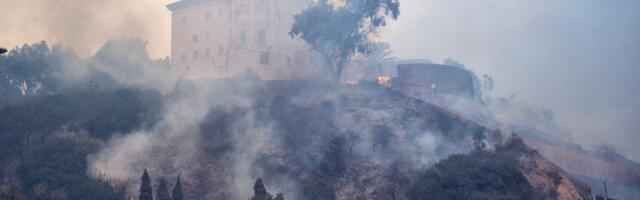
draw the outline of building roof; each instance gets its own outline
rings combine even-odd
[[[180,1],[170,4],[166,6],[169,10],[173,12],[174,11],[180,10],[193,5],[196,5],[201,3],[217,1],[215,0],[180,0]]]

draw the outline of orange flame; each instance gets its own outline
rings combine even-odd
[[[386,87],[390,87],[391,85],[391,79],[390,77],[385,75],[381,75],[380,77],[379,75],[377,79],[379,84]]]

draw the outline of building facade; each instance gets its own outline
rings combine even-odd
[[[293,20],[293,16],[309,5],[310,0],[182,0],[166,6],[172,13],[172,36],[171,59],[172,65],[176,72],[192,78],[207,77],[228,77],[246,73],[253,73],[259,75],[262,79],[271,80],[310,78],[318,74],[319,67],[314,66],[319,60],[304,41],[292,38],[289,34]]]

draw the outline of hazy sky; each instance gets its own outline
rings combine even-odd
[[[399,20],[385,31],[383,38],[389,42],[399,58],[425,58],[440,62],[448,57],[462,62],[478,74],[491,74],[496,80],[495,95],[505,96],[514,93],[532,102],[534,106],[545,107],[553,110],[559,123],[574,130],[579,141],[585,144],[594,143],[611,143],[636,160],[640,160],[640,145],[635,144],[640,140],[640,78],[640,38],[640,0],[481,0],[401,0],[402,13]],[[153,58],[168,56],[170,45],[170,13],[164,6],[174,0],[0,0],[0,23],[2,30],[0,37],[0,46],[11,48],[24,43],[46,40],[52,43],[60,42],[73,47],[83,56],[92,55],[108,38],[141,37],[149,41],[149,51]]]
[[[103,45],[105,41],[112,38],[139,37],[146,39],[149,43],[148,49],[151,55],[156,58],[168,56],[170,45],[170,12],[164,7],[175,0],[0,0],[0,24],[2,31],[0,38],[0,46],[7,48],[12,48],[19,45],[45,40],[50,43],[62,42],[65,46],[71,46],[81,55],[86,57],[93,54]]]
[[[390,27],[386,35],[398,57],[427,58],[440,62],[450,57],[462,62],[479,74],[491,74],[496,80],[496,94],[504,96],[514,93],[531,101],[535,106],[546,107],[553,110],[559,123],[572,128],[578,140],[584,143],[612,143],[628,155],[635,154],[634,159],[640,160],[640,87],[640,1],[634,0],[603,1],[599,0],[457,0],[401,0],[403,12],[399,21]]]

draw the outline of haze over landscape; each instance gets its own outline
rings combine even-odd
[[[640,138],[640,82],[637,77],[640,73],[640,44],[639,2],[634,0],[604,1],[590,0],[586,1],[574,0],[557,2],[552,0],[534,1],[509,1],[491,0],[487,1],[407,0],[402,2],[402,19],[383,30],[381,39],[390,43],[395,57],[429,59],[439,63],[448,58],[456,59],[480,75],[487,74],[494,76],[496,85],[493,95],[497,97],[506,97],[513,94],[528,101],[535,107],[547,108],[554,111],[556,122],[571,129],[577,142],[589,146],[606,144],[615,146],[622,153],[636,161],[640,160],[640,149],[636,143]],[[164,7],[174,0],[102,1],[42,0],[26,0],[18,1],[2,0],[0,18],[3,29],[0,45],[12,47],[44,40],[53,43],[59,42],[72,47],[82,56],[93,55],[109,38],[140,37],[148,41],[148,50],[152,58],[161,58],[169,55],[170,41],[170,12]]]
[[[635,199],[640,196],[640,83],[640,1],[628,0],[609,1],[587,0],[483,0],[106,0],[0,0],[0,195],[0,199],[26,200],[107,199],[172,200],[195,199],[303,200],[482,199]]]

